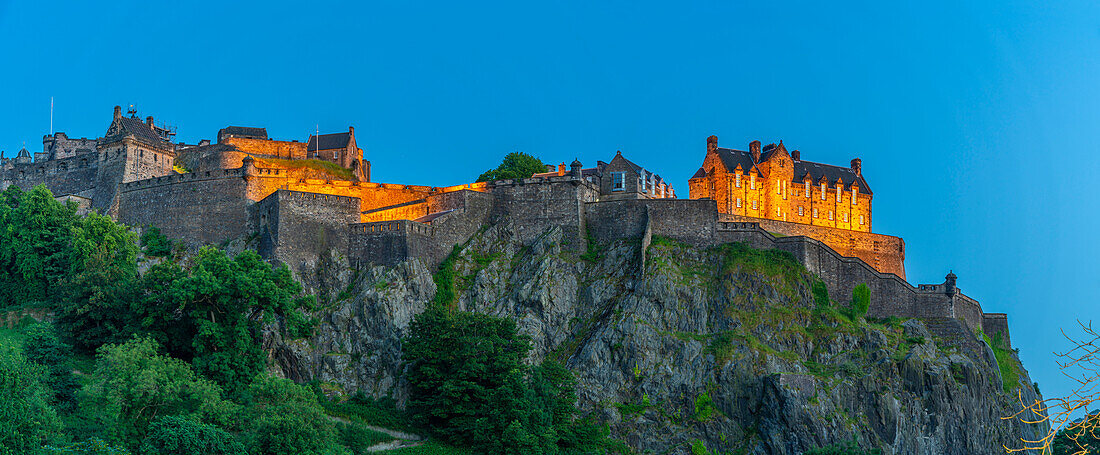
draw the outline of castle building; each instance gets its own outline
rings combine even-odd
[[[899,237],[871,233],[873,194],[863,176],[860,158],[852,159],[848,168],[802,160],[798,149],[789,153],[782,142],[761,147],[760,141],[751,141],[748,151],[719,147],[717,136],[709,136],[703,164],[689,180],[689,198],[715,200],[720,220],[728,222],[754,222],[770,232],[793,236],[805,236],[823,242],[842,255],[860,258],[880,272],[895,274],[904,279],[904,242]]]
[[[861,173],[861,160],[856,157],[848,168],[801,160],[799,151],[788,152],[782,142],[761,147],[759,140],[751,142],[747,151],[719,147],[716,135],[707,138],[707,151],[702,165],[689,181],[690,199],[710,198],[716,201],[720,213],[865,232],[871,232],[871,205],[873,194]]]
[[[547,165],[547,172],[532,175],[539,178],[570,175],[580,177],[600,188],[603,200],[636,199],[660,199],[676,197],[673,187],[665,182],[659,175],[647,170],[623,157],[621,151],[617,151],[615,156],[610,163],[597,161],[596,166],[592,168],[582,168],[582,164],[577,160],[571,163],[570,169],[567,173],[564,163],[559,164],[556,170],[553,165]]]

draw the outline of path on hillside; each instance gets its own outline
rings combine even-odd
[[[370,452],[380,452],[422,446],[425,442],[425,438],[419,435],[367,424],[360,422],[353,422],[368,429],[389,435],[396,440],[379,443],[365,449]],[[334,416],[328,416],[333,420],[347,424],[354,423],[345,418]]]

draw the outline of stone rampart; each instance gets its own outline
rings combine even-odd
[[[905,279],[904,262],[904,241],[898,237],[830,227],[728,214],[719,214],[719,220],[727,222],[758,222],[763,230],[784,235],[809,237],[824,242],[844,256],[859,257],[878,270],[889,273],[893,273]]]
[[[330,250],[345,252],[348,248],[349,230],[348,225],[357,222],[359,217],[359,200],[352,197],[299,192],[287,190],[278,190],[253,206],[250,214],[251,222],[259,236],[260,254],[269,259],[275,259],[287,264],[294,270],[308,269],[319,262],[322,254]]]
[[[118,221],[132,225],[153,225],[159,227],[166,236],[181,240],[192,245],[219,244],[228,239],[236,238],[251,232],[247,208],[252,202],[246,197],[247,183],[239,169],[175,175],[120,184],[118,192]]]
[[[585,203],[597,201],[599,194],[599,188],[590,182],[569,176],[555,176],[524,179],[506,180],[493,182],[487,187],[494,200],[493,215],[494,219],[506,219],[510,221],[515,235],[523,242],[529,242],[546,231],[550,226],[558,226],[562,228],[566,237],[566,241],[580,251],[585,250],[586,226]]]
[[[7,171],[8,180],[10,184],[28,190],[40,184],[45,184],[55,196],[76,194],[93,189],[95,185],[99,164],[98,155],[94,153],[83,153],[78,155],[60,159],[47,161],[21,164],[13,164],[11,170]]]

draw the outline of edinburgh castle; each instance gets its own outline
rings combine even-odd
[[[719,147],[717,137],[708,137],[701,167],[688,181],[689,199],[678,199],[673,184],[617,152],[609,162],[559,164],[526,178],[437,187],[371,182],[371,166],[357,142],[354,129],[311,136],[304,141],[271,139],[264,128],[229,126],[218,131],[215,142],[173,143],[174,130],[116,107],[103,137],[71,139],[64,132],[43,137],[43,150],[32,154],[24,148],[13,158],[0,158],[0,191],[12,185],[27,189],[44,183],[58,199],[71,201],[82,211],[99,211],[133,227],[157,226],[167,235],[193,246],[244,239],[267,259],[285,263],[298,272],[336,253],[353,266],[393,265],[409,259],[436,266],[487,223],[506,221],[519,237],[533,240],[550,228],[560,228],[578,252],[588,243],[627,238],[642,238],[643,251],[655,235],[699,246],[736,242],[788,251],[826,282],[835,299],[846,300],[855,284],[866,283],[877,297],[871,315],[957,320],[967,328],[1008,333],[1004,314],[983,312],[978,302],[960,293],[951,274],[943,284],[913,286],[905,281],[904,242],[898,237],[872,233],[872,194],[857,158],[845,167],[802,161],[799,150],[788,151],[782,142],[761,147],[760,141],[751,141],[747,151]]]

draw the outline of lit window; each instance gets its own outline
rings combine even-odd
[[[776,184],[776,193],[777,195],[781,195],[782,194],[781,185],[781,181],[777,181]]]
[[[780,207],[777,207],[776,210],[776,215],[777,217],[781,217],[782,215],[780,209]]]
[[[804,216],[804,211],[803,206],[798,206],[798,215],[800,216]]]
[[[834,218],[833,211],[830,210],[829,213],[828,217],[831,222]]]
[[[752,203],[752,209],[754,210],[758,210],[758,202],[757,200],[753,200]]]
[[[857,200],[858,188],[854,187],[853,187],[852,191],[851,200],[851,204],[853,205],[857,205]]]
[[[847,223],[849,222],[849,218],[847,213],[846,212],[843,216],[843,222]]]
[[[612,191],[624,191],[625,185],[625,172],[611,172],[612,182]]]
[[[738,189],[739,188],[741,187],[741,175],[739,174],[735,174],[735,185]]]
[[[859,219],[859,223],[860,225],[864,225],[865,224],[865,220],[863,215],[860,215]]]
[[[841,202],[842,188],[840,184],[837,184],[836,189],[836,202],[839,203]]]
[[[806,198],[810,198],[811,196],[810,182],[811,181],[807,180],[804,182],[805,188],[805,194]]]
[[[820,188],[821,195],[820,193],[821,200],[825,200],[826,196],[826,188],[825,183],[822,183],[821,185],[821,190]]]
[[[817,208],[813,208],[812,210],[812,214],[813,218],[818,218],[818,210]]]
[[[736,198],[736,207],[740,208],[741,206],[742,208],[742,202],[741,198]]]
[[[755,174],[750,174],[750,189],[751,189],[755,190],[756,188],[755,182],[756,184]]]

